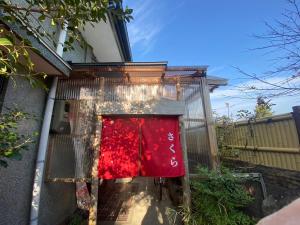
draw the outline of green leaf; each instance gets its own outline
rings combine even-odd
[[[2,66],[0,69],[0,74],[5,74],[7,71],[7,67],[6,66]]]
[[[39,20],[43,22],[44,20],[45,22],[46,17],[43,13],[42,15],[38,17]]]
[[[0,38],[0,45],[5,46],[11,46],[12,44],[12,42],[7,38]]]
[[[8,157],[13,157],[11,156],[15,153],[11,150],[8,150],[4,152],[4,156],[10,158]],[[10,139],[7,140],[10,141]]]
[[[31,43],[28,39],[24,38],[23,37],[23,41],[25,45],[30,46],[31,46]]]
[[[51,25],[53,26],[57,25],[56,24],[53,18],[51,20]]]
[[[69,42],[71,45],[74,41],[74,37],[70,36],[69,38]]]
[[[3,16],[2,19],[8,22],[10,22],[14,19],[13,18],[12,16],[5,15],[7,16]]]

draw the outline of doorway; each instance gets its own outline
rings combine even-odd
[[[104,180],[103,184],[99,187],[98,214],[98,221],[105,224],[123,224],[142,225],[175,224],[170,215],[174,209],[168,189],[167,182],[185,175],[184,164],[181,148],[178,117],[168,116],[126,117],[113,117],[103,117],[102,126],[102,136],[98,169],[100,178]],[[161,177],[167,180],[163,189],[161,201],[159,195],[159,187],[155,185],[154,178],[159,178]]]
[[[98,166],[99,178],[104,179],[114,179],[140,176],[151,177],[179,177],[185,174],[179,131],[179,124],[178,117],[164,116],[151,116],[147,117],[103,117],[99,164]]]

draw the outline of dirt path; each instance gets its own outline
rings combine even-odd
[[[173,207],[165,188],[164,187],[162,201],[157,200],[159,191],[153,182],[153,178],[144,178],[140,177],[135,179],[129,183],[109,183],[100,188],[99,195],[98,225],[179,225],[182,223],[171,221],[170,211],[175,207]]]

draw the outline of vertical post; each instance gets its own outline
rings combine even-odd
[[[34,176],[32,196],[31,206],[30,219],[30,225],[37,225],[39,221],[38,222],[39,216],[39,206],[40,202],[41,192],[42,183],[44,179],[44,172],[46,155],[50,128],[51,121],[53,110],[58,80],[58,78],[54,76],[48,95],[41,131],[38,150],[36,162],[35,174]],[[59,56],[63,56],[63,48],[67,33],[67,27],[69,23],[65,22],[59,33],[59,41],[57,47],[56,52]]]
[[[94,150],[94,154],[93,159],[94,159],[93,164],[91,178],[92,176],[91,187],[91,203],[89,211],[89,225],[97,225],[97,220],[98,200],[99,180],[98,173],[99,153],[100,149],[102,126],[102,116],[98,116],[95,128],[95,132],[94,147],[93,145]],[[101,77],[100,80],[100,96],[99,101],[103,102],[104,98],[104,81],[105,81],[103,77]]]
[[[185,175],[182,179],[183,191],[183,204],[186,209],[189,210],[191,205],[191,193],[190,188],[189,173],[188,158],[186,140],[186,136],[184,124],[183,116],[180,116],[179,118],[180,130],[180,139],[183,153],[185,169]],[[178,77],[176,86],[177,96],[177,100],[182,100],[182,91],[179,78]]]
[[[100,115],[97,119],[97,120],[95,128],[96,128],[94,142],[93,149],[94,147],[93,164],[92,170],[91,187],[91,203],[89,211],[89,225],[97,225],[97,219],[98,199],[98,193],[99,183],[98,172],[99,154],[99,150],[101,138],[102,123],[102,119]]]
[[[212,169],[218,169],[219,167],[219,160],[216,133],[212,116],[212,111],[210,99],[210,93],[209,88],[206,77],[201,77],[202,95],[203,105],[206,121],[206,123],[208,135],[210,150],[210,155],[211,165]]]
[[[293,112],[293,116],[295,123],[298,135],[298,139],[300,144],[300,106],[294,106],[293,108],[292,106]]]

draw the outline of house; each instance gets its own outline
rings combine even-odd
[[[209,97],[209,93],[218,86],[226,84],[226,80],[212,76],[207,76],[207,66],[168,66],[166,62],[116,62],[112,63],[72,63],[71,79],[59,79],[55,99],[54,118],[50,135],[48,154],[48,165],[45,175],[47,182],[60,183],[67,183],[86,182],[92,184],[91,191],[93,199],[98,199],[98,185],[101,180],[141,176],[152,177],[182,177],[181,182],[186,193],[183,197],[184,205],[189,203],[189,189],[188,184],[189,174],[195,173],[196,165],[202,164],[215,169],[218,165],[216,140]],[[91,205],[90,214],[97,211],[97,201],[95,201],[95,210]],[[174,143],[168,142],[168,134],[174,138]],[[98,150],[101,145],[100,156]]]
[[[99,23],[93,27],[89,25],[82,31],[82,36],[88,44],[82,49],[75,42],[75,50],[63,54],[61,44],[67,35],[62,29],[58,36],[56,49],[51,43],[41,37],[27,36],[26,31],[22,30],[20,24],[3,24],[15,32],[16,36],[27,37],[41,53],[32,53],[32,58],[37,67],[37,71],[45,71],[49,76],[49,92],[39,89],[33,89],[22,79],[17,79],[18,87],[14,89],[12,81],[6,82],[2,91],[4,111],[6,106],[16,103],[27,111],[35,114],[38,120],[23,124],[19,129],[23,132],[39,131],[40,135],[29,151],[25,152],[22,161],[11,162],[7,169],[0,170],[0,204],[1,224],[24,224],[55,225],[61,222],[76,209],[76,183],[84,182],[91,184],[92,203],[90,209],[90,224],[95,224],[97,219],[98,186],[101,179],[111,179],[132,176],[161,176],[162,167],[156,175],[151,169],[154,161],[142,160],[139,156],[142,144],[140,136],[144,129],[152,130],[151,125],[173,127],[166,135],[171,135],[168,155],[169,165],[177,169],[172,175],[166,166],[166,172],[171,177],[178,176],[182,177],[182,183],[187,194],[184,198],[188,203],[188,174],[193,173],[197,164],[201,163],[213,168],[217,166],[217,150],[210,103],[209,92],[221,85],[225,85],[227,80],[207,75],[207,66],[168,66],[167,62],[132,62],[129,43],[125,23],[111,16],[107,23]],[[133,145],[129,148],[134,160],[125,162],[127,168],[129,164],[132,168],[127,171],[121,165],[124,154],[116,155],[119,161],[103,167],[108,160],[99,151],[100,144],[103,152],[104,138],[110,138],[105,125],[105,121],[114,124],[115,118],[125,130],[119,133],[121,137],[127,131],[137,131],[131,135]],[[132,120],[149,124],[142,127],[127,122]],[[115,165],[119,165],[122,171],[116,171]],[[163,134],[157,129],[158,137]],[[107,155],[112,154],[111,150],[107,150]],[[108,169],[114,171],[107,174]],[[138,165],[144,166],[143,171]],[[113,127],[113,133],[118,129]],[[141,135],[146,138],[146,132]],[[161,156],[155,156],[159,161]],[[155,143],[160,146],[161,142]]]
[[[48,75],[47,82],[49,88],[54,77],[60,77],[69,78],[72,70],[70,63],[115,62],[131,61],[131,53],[125,23],[119,20],[115,17],[111,16],[107,22],[97,23],[93,29],[89,24],[81,34],[87,43],[82,49],[76,41],[74,44],[74,50],[66,52],[62,52],[62,48],[57,51],[57,47],[46,37],[39,37],[27,34],[27,30],[22,27],[22,23],[8,23],[1,20],[1,26],[12,30],[16,35],[30,40],[33,46],[39,50],[39,54],[31,52],[31,58],[36,66],[36,71],[39,72],[43,71]],[[0,168],[0,213],[1,217],[0,224],[5,225],[9,224],[22,225],[29,224],[30,218],[31,205],[33,185],[35,174],[36,162],[40,136],[38,136],[35,143],[31,145],[29,150],[23,153],[23,159],[20,161],[10,161],[8,169]],[[47,100],[48,92],[38,88],[32,88],[26,80],[17,79],[17,87],[14,87],[14,81],[1,80],[1,89],[2,111],[16,103],[18,107],[29,113],[34,114],[37,119],[23,124],[19,129],[25,134],[29,134],[35,131],[41,132]],[[76,200],[73,194],[74,186],[69,184],[49,185],[45,183],[41,189],[41,201],[45,203],[40,208],[39,224],[56,224],[64,219],[65,215],[69,214],[76,206]],[[49,29],[59,29],[50,25],[50,21],[45,21],[42,25]],[[36,18],[32,18],[33,25],[38,22]],[[59,37],[54,42],[58,43]]]

